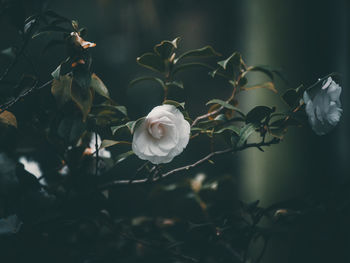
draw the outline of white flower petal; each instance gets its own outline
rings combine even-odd
[[[146,117],[142,124],[137,127],[133,137],[132,148],[135,154],[140,158],[151,162],[155,164],[170,162],[176,156],[181,153],[188,143],[190,135],[190,125],[184,118],[183,114],[174,106],[170,105],[162,105],[154,108]]]
[[[305,109],[308,116],[309,122],[311,126],[315,133],[319,135],[323,135],[331,131],[334,126],[336,126],[340,119],[342,111],[340,101],[341,87],[337,84],[329,77],[324,83],[321,89],[317,91],[317,93],[311,99],[309,95],[306,90],[303,95],[303,98],[306,105]]]

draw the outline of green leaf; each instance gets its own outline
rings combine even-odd
[[[105,139],[105,140],[102,141],[100,146],[99,149],[106,148],[116,145],[121,144],[128,144],[128,145],[132,143],[125,141],[118,141]]]
[[[91,88],[95,90],[95,92],[96,92],[102,96],[108,99],[110,99],[110,97],[109,92],[107,88],[100,78],[94,73],[91,76]]]
[[[73,81],[72,84],[71,89],[71,93],[72,99],[76,104],[78,106],[82,113],[83,119],[83,121],[85,121],[91,109],[93,100],[93,97],[91,88],[84,88],[77,84],[77,82]]]
[[[172,74],[174,75],[181,71],[194,68],[206,68],[212,70],[214,70],[215,69],[211,66],[204,63],[194,62],[193,63],[189,63],[183,64],[177,66],[173,69]]]
[[[243,146],[245,142],[246,142],[250,135],[254,133],[256,128],[255,129],[255,125],[253,123],[249,123],[242,127],[239,133],[239,139],[237,143],[237,147],[239,147]]]
[[[65,43],[65,41],[64,40],[54,39],[50,41],[49,40],[48,44],[46,44],[43,50],[43,53],[45,53],[51,48],[55,46],[62,45],[66,44]]]
[[[234,106],[222,100],[218,99],[213,99],[211,100],[205,104],[207,105],[214,104],[218,104],[224,107],[225,108],[233,110],[240,114],[241,116],[245,118],[245,115],[241,110]]]
[[[61,63],[51,74],[54,79],[58,80],[60,79],[61,65],[62,67]]]
[[[298,95],[295,89],[289,89],[283,93],[281,97],[287,104],[288,105],[293,108],[295,106],[296,106],[298,99]]]
[[[135,153],[133,151],[129,151],[118,155],[114,160],[114,163],[115,165],[123,161]]]
[[[161,79],[155,77],[151,77],[145,76],[147,77],[140,77],[133,80],[129,83],[129,87],[131,87],[141,82],[146,81],[153,81],[159,83],[164,90],[168,89],[167,88],[165,84]]]
[[[178,108],[185,109],[185,102],[182,102],[182,103],[172,100],[166,100],[162,103],[165,104],[167,104],[172,105]]]
[[[205,46],[205,47],[198,49],[188,51],[179,56],[174,62],[175,64],[179,61],[186,58],[193,58],[198,57],[202,58],[207,57],[214,57],[221,56],[221,54],[220,54],[214,50],[211,46]]]
[[[84,131],[85,131],[86,125],[80,118],[69,117],[65,117],[67,118],[62,119],[59,125],[57,130],[57,134],[63,139],[70,144],[75,144],[79,139]]]
[[[51,92],[55,98],[59,106],[63,106],[64,104],[72,99],[71,91],[72,81],[72,77],[68,74],[63,76],[59,76],[58,79],[55,78],[52,83]]]
[[[73,68],[73,79],[78,85],[84,89],[86,89],[90,88],[92,80],[92,78],[91,73],[86,65],[83,65],[79,64],[79,65]]]
[[[270,115],[273,111],[271,108],[264,106],[256,106],[250,111],[248,113],[246,117],[246,123],[259,123],[265,118]]]
[[[9,57],[10,59],[14,59],[16,56],[16,52],[15,48],[11,47],[4,49],[0,52],[0,54],[2,54]]]
[[[210,129],[214,127],[223,123],[223,121],[221,120],[206,120],[208,121],[204,121],[197,123],[196,127],[202,130],[205,130]]]
[[[155,53],[159,55],[162,59],[169,59],[173,53],[176,48],[177,48],[177,44],[180,39],[181,38],[177,38],[172,41],[165,40],[155,46],[154,49]]]
[[[142,66],[157,72],[163,73],[165,70],[165,64],[162,58],[159,56],[153,53],[146,53],[141,56],[137,58],[137,63],[141,65]]]
[[[254,67],[250,67],[246,70],[249,71],[255,71],[263,73],[268,76],[271,80],[274,80],[274,77],[273,72],[266,67],[262,66],[252,66]]]
[[[230,57],[225,60],[219,61],[218,64],[225,70],[226,70],[233,66],[236,67],[240,66],[241,62],[241,54],[237,52],[234,52]]]
[[[112,126],[111,128],[112,134],[114,134],[119,130],[126,127],[131,132],[129,133],[133,134],[136,128],[144,121],[145,117],[142,117],[135,121],[130,121],[122,125],[116,126]]]
[[[174,86],[181,89],[184,89],[183,83],[179,81],[174,81],[170,82],[167,82],[166,85],[167,86],[169,87]]]
[[[20,220],[17,216],[18,215],[13,214],[5,218],[0,218],[0,237],[6,236],[10,236],[15,234],[18,233],[23,223]]]
[[[230,125],[227,125],[214,132],[215,134],[219,134],[223,132],[228,130],[233,132],[234,134],[239,135],[240,131],[240,128],[232,124],[228,124]]]

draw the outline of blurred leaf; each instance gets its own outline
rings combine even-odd
[[[0,218],[0,238],[1,236],[5,236],[12,235],[18,233],[23,223],[21,222],[17,216],[18,215],[11,215],[5,218]]]
[[[1,55],[2,54],[10,58],[10,59],[14,59],[16,56],[16,52],[15,48],[11,47],[4,49],[1,51]]]
[[[271,108],[264,106],[257,106],[247,113],[246,119],[246,123],[259,123],[265,118],[270,115],[273,111]]]
[[[243,117],[245,118],[245,114],[242,111],[236,107],[222,100],[218,99],[213,99],[211,100],[205,104],[207,105],[214,104],[218,104],[224,107],[225,108],[232,110],[233,110],[238,113]]]
[[[109,147],[120,144],[129,144],[127,145],[131,144],[130,142],[126,141],[119,141],[104,139],[106,140],[103,140],[99,148],[100,149]]]
[[[154,71],[156,71],[162,73],[165,71],[165,66],[164,62],[161,57],[153,53],[146,53],[141,56],[137,58],[137,63],[144,67],[145,67]]]
[[[214,50],[211,46],[205,46],[205,47],[198,49],[188,51],[182,54],[176,59],[175,59],[174,63],[176,63],[181,60],[187,58],[202,57],[200,58],[209,57],[214,57],[221,56],[221,54],[220,54]]]
[[[239,147],[243,146],[245,142],[246,142],[250,135],[254,133],[256,128],[255,129],[255,125],[253,123],[249,123],[242,127],[239,134],[239,139],[237,143],[237,147]]]
[[[47,45],[44,47],[43,52],[44,53],[45,53],[51,48],[55,46],[62,45],[66,44],[65,43],[65,41],[64,40],[54,39],[50,41],[49,41]]]
[[[3,152],[0,152],[0,195],[2,196],[7,195],[14,194],[19,185],[19,181],[17,176],[16,175],[16,162],[12,159],[8,157],[8,155]]]
[[[51,92],[60,106],[63,106],[64,104],[72,99],[71,90],[72,82],[72,78],[71,76],[67,74],[68,75],[61,76],[60,75],[58,79],[55,78],[52,83]],[[58,74],[51,73],[55,76]],[[54,71],[57,72],[57,69]]]
[[[176,101],[170,100],[166,100],[162,103],[165,104],[167,104],[172,105],[178,108],[185,109],[185,102],[180,103]]]
[[[15,115],[8,111],[7,110],[3,111],[0,108],[0,123],[3,125],[8,126],[12,126],[16,128],[17,128],[17,121]]]
[[[72,19],[71,24],[74,30],[78,32],[79,30],[79,25],[78,21],[74,20],[73,21]]]
[[[57,130],[57,134],[68,143],[71,144],[75,144],[81,136],[84,131],[85,131],[86,125],[80,118],[68,117],[62,119],[59,125]]]
[[[99,94],[104,97],[108,99],[110,99],[109,92],[107,88],[99,77],[94,73],[91,76],[91,87]]]
[[[267,82],[257,85],[254,86],[241,88],[243,90],[249,91],[250,90],[258,89],[263,88],[268,89],[274,92],[274,93],[278,93],[278,92],[275,88],[275,86],[273,82]]]
[[[50,17],[58,19],[65,20],[68,22],[71,22],[71,20],[65,17],[60,15],[52,10],[48,10],[44,12],[45,15]]]

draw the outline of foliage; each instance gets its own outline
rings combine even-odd
[[[209,45],[177,55],[181,39],[165,40],[154,46],[153,50],[135,59],[139,65],[152,71],[152,75],[130,81],[130,88],[143,82],[151,81],[163,88],[165,104],[173,105],[179,109],[191,125],[191,140],[201,136],[214,145],[212,151],[204,155],[198,153],[198,158],[192,164],[178,158],[170,165],[154,165],[137,159],[131,150],[132,135],[144,118],[133,120],[129,118],[126,107],[115,102],[103,80],[92,69],[92,57],[89,49],[97,45],[84,39],[87,31],[75,21],[64,17],[51,10],[46,10],[23,20],[21,25],[17,25],[24,42],[19,48],[10,47],[1,52],[11,57],[11,63],[0,78],[0,86],[8,82],[8,74],[23,55],[30,41],[52,34],[64,36],[47,43],[44,49],[48,53],[53,46],[60,45],[66,50],[66,55],[53,71],[49,81],[42,84],[38,76],[24,75],[6,98],[2,98],[0,118],[1,142],[0,169],[0,246],[8,249],[3,254],[19,262],[26,262],[26,258],[39,262],[259,262],[264,254],[265,245],[260,255],[254,257],[249,253],[251,245],[259,239],[266,243],[272,235],[283,233],[293,221],[315,217],[315,211],[321,215],[329,207],[329,203],[317,199],[285,202],[265,208],[259,207],[259,201],[249,204],[241,202],[232,193],[236,186],[234,178],[220,173],[199,175],[192,171],[202,164],[220,162],[219,155],[232,154],[251,148],[263,151],[265,147],[280,143],[290,126],[302,126],[305,122],[304,106],[301,98],[307,87],[302,86],[285,91],[281,96],[288,106],[287,110],[279,111],[273,106],[258,105],[247,111],[240,109],[239,98],[240,92],[263,88],[271,91],[271,97],[278,93],[273,80],[279,72],[262,66],[248,66],[240,53],[235,52],[225,59]],[[192,117],[188,111],[185,102],[173,100],[169,95],[170,89],[187,89],[179,76],[182,71],[190,72],[198,67],[208,71],[208,77],[221,78],[230,86],[231,93],[228,98],[213,98],[207,102],[208,109],[203,115]],[[28,172],[18,161],[22,144],[17,137],[24,133],[28,141],[32,137],[42,142],[56,158],[39,178]],[[29,127],[22,117],[16,119],[15,109],[24,97],[35,97],[43,94],[53,102],[42,106],[46,110],[27,109],[31,122]],[[269,77],[271,81],[248,87],[251,72],[261,72]],[[221,138],[227,145],[224,149],[216,149],[214,142]],[[104,148],[112,149],[112,157],[103,156]],[[348,204],[344,202],[337,213],[347,209]],[[127,167],[128,174],[122,174],[123,166]],[[22,253],[13,254],[18,246]],[[327,76],[314,85],[320,84]],[[263,219],[269,222],[262,224]]]

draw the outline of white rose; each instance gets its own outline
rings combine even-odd
[[[136,128],[134,132],[132,144],[132,150],[140,159],[147,160],[155,164],[166,163],[170,162],[173,158],[181,153],[188,143],[190,135],[190,125],[184,118],[183,114],[173,105],[162,105],[154,108]]]
[[[335,126],[336,126],[340,119],[342,111],[340,101],[341,87],[333,81],[330,76],[323,84],[321,89],[317,91],[313,98],[305,91],[303,95],[303,98],[306,105],[306,112],[308,116],[309,122],[311,126],[315,133],[319,135],[323,135],[327,133]]]

